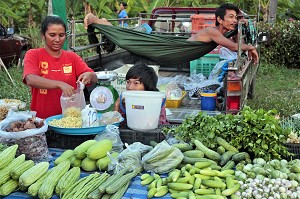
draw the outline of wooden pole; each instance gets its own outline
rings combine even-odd
[[[15,86],[15,83],[7,69],[1,58],[0,59],[0,69],[2,65],[2,67],[3,67],[10,79],[13,85]]]

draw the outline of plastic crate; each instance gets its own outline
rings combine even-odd
[[[294,159],[300,159],[300,144],[286,143],[285,146],[287,147],[288,151],[294,154],[295,155],[291,157]]]
[[[166,102],[166,108],[178,108],[181,104],[183,100],[183,99],[186,95],[186,91],[182,91],[182,96],[181,98],[177,100],[167,99]]]
[[[207,27],[211,27],[215,26],[215,15],[213,14],[195,14],[190,17],[192,21],[192,34],[196,34],[198,31],[203,29]]]
[[[180,125],[176,124],[166,124],[164,125],[159,125],[157,129],[152,130],[148,131],[139,131],[128,129],[121,128],[119,129],[120,135],[120,137],[123,143],[126,143],[131,144],[135,142],[140,142],[143,144],[149,145],[150,141],[154,141],[158,143],[162,141],[166,138],[164,134],[163,135],[162,130],[164,127],[171,128],[175,128]]]
[[[205,76],[208,77],[210,73],[214,67],[220,60],[219,54],[208,54],[198,59],[191,61],[190,62],[190,74],[197,73],[195,74],[201,73]]]

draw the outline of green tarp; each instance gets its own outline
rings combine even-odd
[[[126,28],[97,24],[92,24],[93,27],[97,29],[108,38],[117,45],[122,48],[145,59],[156,62],[158,64],[168,65],[172,65],[184,63],[194,60],[203,56],[211,51],[219,45],[213,42],[187,41],[188,37],[168,35],[153,34],[149,34]],[[226,37],[231,37],[237,32],[235,31],[227,34]]]

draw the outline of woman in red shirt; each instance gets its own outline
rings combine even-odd
[[[62,113],[60,102],[61,95],[68,96],[75,94],[76,84],[79,80],[84,84],[92,84],[98,81],[97,77],[93,70],[87,66],[87,64],[74,52],[62,50],[62,47],[66,39],[66,26],[62,19],[57,16],[47,16],[43,21],[41,27],[41,32],[42,38],[45,44],[44,48],[32,49],[26,53],[24,60],[23,82],[27,85],[31,87],[31,93],[32,97],[30,106],[31,110],[37,112],[37,117],[45,118]]]

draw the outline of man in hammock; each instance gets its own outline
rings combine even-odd
[[[233,51],[238,51],[238,44],[231,39],[226,38],[224,35],[230,31],[233,31],[236,27],[238,23],[238,15],[240,11],[236,5],[226,3],[221,5],[215,12],[216,20],[216,27],[208,27],[203,29],[199,31],[194,35],[187,41],[199,41],[205,43],[215,42],[217,44],[225,47]],[[104,18],[101,19],[94,15],[90,13],[86,15],[84,20],[85,28],[89,25],[94,23],[96,24],[113,25]],[[259,60],[258,54],[255,47],[250,45],[242,44],[241,46],[241,50],[248,51],[249,56],[252,57],[255,64],[258,63],[258,58]]]
[[[227,48],[233,51],[238,51],[238,44],[230,39],[226,38],[224,34],[235,29],[237,25],[238,21],[238,15],[240,11],[237,6],[236,6],[232,4],[227,4],[227,3],[222,5],[218,8],[217,9],[215,13],[216,19],[216,26],[214,27],[209,27],[205,28],[198,32],[190,38],[189,37],[188,41],[196,41],[209,42],[213,41],[218,44]],[[252,57],[255,64],[258,63],[258,54],[255,47],[250,45],[242,44],[241,49],[241,50],[249,52],[249,56]]]

